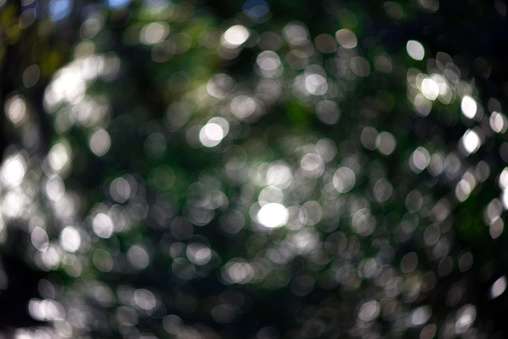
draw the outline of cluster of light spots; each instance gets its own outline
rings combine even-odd
[[[463,176],[456,186],[455,193],[458,200],[462,202],[466,200],[472,192],[474,189],[476,185],[476,179],[474,175],[469,171],[467,171]]]
[[[394,152],[397,144],[395,137],[390,133],[386,131],[378,132],[375,128],[367,126],[362,131],[360,139],[363,146],[369,150],[373,150],[377,149],[381,154],[388,156]]]
[[[105,129],[99,128],[90,136],[89,141],[89,145],[90,149],[96,156],[101,157],[105,155],[109,150],[111,146],[111,139],[109,133]]]
[[[152,22],[152,23],[145,25],[141,30],[139,34],[139,38],[140,42],[146,45],[152,45],[157,43],[161,41],[167,37],[170,29],[168,24],[164,22]]]
[[[496,198],[489,203],[485,209],[484,214],[484,222],[489,226],[489,230],[490,236],[494,239],[498,238],[502,233],[504,229],[504,222],[500,215],[503,211],[503,203],[506,209],[506,203],[505,199],[506,194],[503,192],[502,196],[503,202]]]
[[[43,300],[32,298],[28,304],[28,310],[33,319],[41,321],[46,321],[65,320],[65,311],[62,305],[56,301],[47,299]]]
[[[338,30],[335,34],[336,39],[340,46],[349,49],[355,48],[356,47],[358,43],[356,35],[350,30],[346,28],[345,28]]]
[[[462,98],[461,105],[460,105],[462,113],[465,117],[469,119],[473,119],[475,116],[477,112],[477,104],[475,100],[471,97],[466,95]]]
[[[409,40],[406,45],[406,50],[409,56],[413,59],[419,61],[423,60],[423,59],[425,55],[425,51],[423,45],[419,42],[415,40]]]
[[[50,113],[54,113],[58,109],[60,104],[76,105],[84,99],[86,90],[89,83],[99,78],[107,80],[113,79],[118,73],[120,66],[120,62],[118,56],[111,54],[106,55],[93,55],[77,59],[55,73],[52,80],[44,92],[44,108]]]
[[[430,162],[431,158],[429,152],[425,148],[420,146],[412,153],[409,159],[409,166],[412,171],[417,174],[421,172],[426,169]]]
[[[232,48],[230,49],[236,48],[240,46],[246,42],[250,35],[249,30],[245,26],[241,25],[234,25],[226,30],[222,36],[221,43],[227,48]]]
[[[464,134],[462,138],[461,139],[462,146],[463,146],[468,155],[472,153],[474,153],[479,149],[481,145],[481,141],[480,137],[477,132],[471,129],[468,129]]]

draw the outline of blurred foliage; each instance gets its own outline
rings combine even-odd
[[[506,337],[506,263],[504,223],[508,199],[508,156],[506,104],[508,74],[505,59],[506,5],[500,1],[441,2],[437,0],[353,2],[313,1],[132,1],[24,0],[20,2],[0,1],[0,119],[2,154],[0,169],[0,332],[7,337],[250,338],[347,338],[360,337],[479,338]]]

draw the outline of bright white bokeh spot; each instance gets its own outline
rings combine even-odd
[[[508,190],[504,190],[501,195],[501,200],[503,205],[506,210],[508,210]],[[502,219],[498,219],[501,220],[502,222]]]
[[[7,186],[13,187],[17,186],[21,184],[25,175],[26,169],[26,164],[25,160],[23,156],[19,154],[15,154],[15,155],[8,157],[4,162],[1,168],[1,178],[3,183]]]
[[[110,186],[109,190],[112,198],[116,201],[120,203],[123,203],[129,199],[131,195],[131,187],[129,183],[126,179],[122,177],[117,177],[119,178],[114,179],[110,185]]]
[[[241,120],[247,119],[255,114],[259,109],[259,105],[258,101],[254,98],[246,95],[239,95],[233,99],[230,105],[231,111],[235,117]]]
[[[463,137],[461,138],[462,144],[467,153],[470,154],[476,152],[479,148],[481,144],[481,142],[480,138],[476,132],[472,130],[468,129],[465,133]]]
[[[261,207],[261,208],[257,214],[257,218],[260,224],[264,225],[263,226],[271,228],[283,226],[287,222],[289,214],[285,206],[281,204],[277,203],[269,203]]]
[[[429,165],[430,161],[430,155],[428,151],[423,147],[418,147],[411,155],[409,161],[409,165],[412,171],[417,174],[423,171]]]
[[[248,39],[250,35],[249,30],[245,26],[241,25],[235,25],[226,30],[222,37],[222,42],[225,47],[231,48],[235,48],[241,45]]]
[[[136,305],[141,308],[148,311],[155,309],[155,308],[157,304],[157,300],[152,292],[146,289],[137,289],[134,293],[133,298]]]
[[[60,235],[60,244],[63,249],[69,252],[74,252],[79,249],[79,248],[81,244],[81,237],[79,233],[75,228],[71,226],[66,226],[62,231]]]
[[[505,133],[508,127],[508,120],[504,114],[497,112],[493,112],[491,116],[490,117],[489,122],[492,130],[497,133]]]
[[[48,247],[49,243],[49,238],[46,232],[43,228],[37,226],[32,230],[31,235],[31,241],[34,247],[36,248],[40,251],[46,251]]]
[[[318,74],[310,74],[312,75],[308,75],[305,79],[305,87],[307,91],[311,94],[318,96],[319,95],[324,95],[328,90],[327,82],[325,78],[322,76]]]
[[[277,69],[281,64],[280,58],[279,57],[275,52],[271,51],[262,51],[258,56],[256,60],[256,62],[261,69],[267,71],[273,71]]]
[[[109,151],[111,144],[111,139],[107,131],[103,129],[98,129],[90,138],[89,142],[89,146],[91,150],[96,156],[100,157],[104,155]]]
[[[418,61],[423,60],[423,59],[425,55],[425,51],[423,45],[419,42],[415,40],[409,40],[406,45],[406,50],[409,56],[413,59]]]
[[[475,100],[472,97],[468,96],[464,96],[461,102],[461,110],[464,116],[469,119],[473,119],[475,116],[477,112],[477,104]]]
[[[300,162],[301,169],[305,172],[304,173],[308,175],[316,178],[318,177],[323,173],[324,169],[324,162],[322,158],[317,154],[313,153],[307,153],[307,154],[303,156]]]
[[[275,186],[266,186],[260,193],[258,197],[259,204],[262,206],[269,203],[281,203],[281,205],[284,201],[284,195],[283,191],[279,188]]]
[[[340,193],[345,193],[351,190],[354,186],[356,182],[356,177],[354,172],[350,168],[346,167],[341,167],[334,173],[333,180],[333,184],[336,190]]]
[[[430,307],[428,306],[423,306],[416,308],[411,314],[411,323],[413,326],[417,326],[421,325],[425,323],[430,319],[432,312]]]
[[[193,263],[197,265],[204,265],[208,263],[211,259],[211,255],[212,253],[210,249],[210,248],[203,244],[199,243],[192,243],[188,245],[186,250],[186,254],[189,260]]]
[[[375,143],[377,148],[379,152],[385,155],[389,155],[393,153],[396,147],[396,139],[391,133],[384,131],[382,132],[381,132],[377,135]]]
[[[425,78],[427,79],[424,79],[421,85],[421,90],[423,95],[428,99],[433,101],[436,100],[439,94],[439,87],[437,83],[433,80],[429,78]]]
[[[508,167],[507,167],[503,169],[499,177],[499,185],[501,189],[506,190],[508,187]]]
[[[139,36],[140,42],[146,45],[150,45],[155,44],[161,41],[166,38],[169,33],[169,25],[164,22],[154,22],[144,26],[141,30]]]
[[[129,249],[127,253],[127,257],[129,261],[133,267],[139,270],[143,270],[144,269],[149,265],[150,259],[148,254],[146,250],[142,247],[138,245],[134,245],[129,248]]]
[[[100,237],[103,238],[110,238],[113,232],[113,223],[110,217],[107,215],[103,213],[98,213],[93,219],[92,224],[92,228],[95,234]]]
[[[455,194],[458,200],[462,202],[466,200],[470,195],[476,185],[476,181],[475,176],[468,172],[466,172],[461,180],[460,180],[456,186],[455,190]]]
[[[355,48],[356,47],[358,42],[356,35],[350,30],[345,28],[337,31],[335,35],[337,42],[343,47],[349,49]]]
[[[5,112],[8,119],[15,125],[17,125],[23,121],[26,115],[26,104],[22,97],[17,95],[9,99],[8,99],[5,105]]]
[[[49,153],[48,158],[49,163],[52,170],[58,173],[63,172],[69,167],[71,158],[70,157],[70,149],[66,142],[60,142],[51,148]]]
[[[455,331],[458,335],[459,334],[466,332],[471,325],[472,325],[476,318],[477,313],[476,308],[476,307],[470,304],[467,305],[463,306],[457,313],[457,320],[455,324]]]
[[[222,270],[222,276],[226,282],[232,284],[237,283],[241,284],[245,284],[252,280],[254,276],[254,271],[253,267],[242,259],[234,258],[225,265]]]
[[[55,175],[53,175],[48,179],[44,185],[45,192],[48,198],[53,201],[57,202],[61,200],[64,196],[65,192],[65,185],[63,181],[59,176]]]
[[[374,300],[370,300],[362,304],[359,310],[358,314],[358,318],[363,321],[370,321],[375,320],[378,316],[380,311],[378,302]]]
[[[223,118],[219,117],[211,118],[206,125],[202,127],[199,133],[199,138],[201,143],[206,147],[213,147],[218,145],[227,134],[229,130],[229,124],[227,120]]]
[[[305,44],[308,40],[309,34],[307,28],[303,23],[294,21],[287,24],[283,29],[283,35],[286,40],[292,45],[301,45]]]
[[[293,177],[291,170],[287,165],[283,164],[275,164],[270,167],[267,172],[266,178],[269,185],[273,185],[283,189],[288,187],[292,183]]]
[[[505,276],[501,276],[503,277],[498,278],[491,287],[490,290],[489,294],[491,299],[497,298],[499,296],[506,290],[507,284],[507,280]]]

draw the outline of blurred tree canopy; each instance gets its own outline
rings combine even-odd
[[[249,338],[456,338],[506,337],[507,279],[504,221],[508,204],[508,156],[506,104],[508,92],[506,57],[507,7],[502,1],[306,1],[32,0],[0,0],[0,137],[0,333],[6,337]]]

